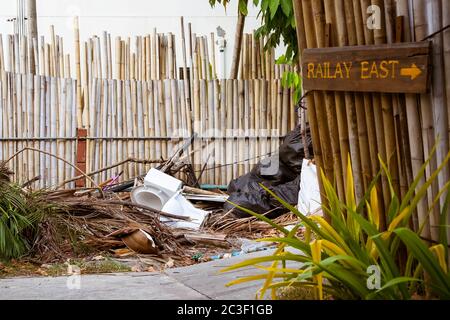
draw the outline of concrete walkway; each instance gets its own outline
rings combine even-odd
[[[239,277],[260,273],[252,267],[228,273],[218,273],[222,268],[253,257],[270,255],[271,251],[260,252],[196,265],[182,268],[170,269],[163,273],[133,273],[90,275],[81,275],[79,283],[79,289],[69,289],[70,285],[77,288],[77,279],[67,277],[45,277],[0,279],[0,300],[24,299],[29,300],[57,300],[80,299],[86,300],[131,299],[160,300],[170,300],[185,299],[189,300],[210,299],[230,299],[237,300],[254,299],[256,291],[261,287],[262,282],[255,282],[226,288],[225,284]]]

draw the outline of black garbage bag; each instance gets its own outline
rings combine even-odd
[[[234,207],[234,203],[244,208],[247,208],[257,213],[266,213],[272,209],[271,201],[270,197],[265,190],[261,187],[257,181],[253,180],[249,180],[250,176],[249,175],[243,176],[248,183],[244,189],[241,189],[231,193],[228,199],[229,202],[225,203],[224,208],[227,211],[234,209],[233,212],[236,217],[241,218],[248,217],[249,214]]]
[[[298,198],[300,187],[300,174],[297,178],[287,183],[276,186],[268,188],[273,192],[280,198],[284,201],[292,205],[298,205]],[[270,202],[271,206],[275,208],[275,207],[282,206],[280,202],[276,199],[274,197],[270,197]]]
[[[302,162],[305,157],[305,150],[302,139],[300,126],[297,126],[294,130],[288,133],[279,149],[279,153],[280,161],[284,163],[284,164],[298,175],[300,174]],[[311,137],[307,132],[306,139],[310,153],[312,155],[312,141]]]
[[[262,182],[264,182],[266,186],[276,186],[295,179],[298,175],[282,162],[278,160],[280,158],[276,155],[266,159],[257,164],[249,173],[231,181],[228,187],[228,193],[232,194],[236,192],[249,192],[254,191],[253,184],[257,185]]]
[[[287,135],[279,149],[279,153],[263,160],[254,167],[251,172],[230,182],[228,187],[229,201],[260,214],[264,214],[271,211],[266,217],[274,218],[288,211],[282,207],[280,203],[264,190],[260,185],[261,183],[272,191],[282,199],[290,204],[294,205],[298,203],[298,195],[299,191],[301,167],[305,154],[304,147],[299,126]],[[233,211],[237,217],[246,217],[250,215],[236,208],[231,203],[226,203],[224,207],[227,211],[235,208]],[[307,144],[311,155],[313,154],[311,138],[307,131]]]
[[[233,204],[237,204],[241,207],[249,209],[257,213],[263,214],[271,212],[265,216],[269,218],[275,218],[287,212],[288,212],[277,199],[273,197],[254,180],[249,180],[249,174],[245,176],[248,183],[245,188],[232,193],[227,201],[233,202],[231,203],[225,203],[224,208],[227,211],[234,209],[233,212],[236,217],[241,218],[250,216],[245,212],[236,208]],[[300,176],[297,176],[297,178],[287,183],[275,186],[268,186],[267,183],[260,182],[268,188],[284,201],[292,205],[296,205],[298,203],[298,199],[300,180]]]

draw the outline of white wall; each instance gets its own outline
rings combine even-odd
[[[73,16],[80,16],[80,23],[81,41],[92,35],[101,36],[103,31],[109,31],[112,37],[119,36],[128,36],[151,34],[154,27],[160,32],[172,32],[180,40],[180,16],[184,16],[186,27],[188,22],[192,22],[192,32],[207,35],[215,31],[219,25],[226,31],[227,47],[226,55],[227,59],[227,67],[229,71],[234,43],[234,36],[237,17],[237,0],[233,0],[226,11],[221,5],[217,5],[214,9],[210,7],[208,0],[37,0],[38,22],[39,33],[48,37],[50,24],[54,24],[56,34],[64,36],[65,52],[72,52],[73,44]],[[8,34],[13,32],[13,25],[8,19],[16,16],[17,0],[0,0],[0,33]],[[257,18],[258,10],[251,5],[244,32],[249,32],[260,26]],[[181,65],[181,56],[178,52],[178,64]]]

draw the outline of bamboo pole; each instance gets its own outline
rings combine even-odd
[[[324,107],[325,106],[323,94],[314,91],[314,97],[315,103],[314,107],[316,110],[318,128],[321,144],[323,160],[322,167],[324,170],[327,177],[332,181],[334,180],[333,173],[333,164],[331,146],[329,130]],[[320,0],[312,0],[311,10],[306,11],[310,21],[312,20],[315,27],[315,47],[325,47],[325,17],[322,4]],[[313,32],[309,27],[306,32]],[[305,21],[305,26],[306,25],[306,18]],[[304,8],[306,10],[305,5]]]
[[[330,129],[331,146],[333,155],[334,175],[336,185],[339,196],[342,200],[345,196],[342,165],[340,144],[339,127],[343,124],[338,124],[338,120],[342,120],[342,118],[338,118],[336,114],[336,95],[330,92],[324,92],[326,108],[328,125]],[[328,0],[329,1],[325,1],[325,21],[327,24],[334,25],[335,21],[335,11],[333,6],[333,2]],[[322,37],[325,35],[324,34],[318,35]],[[325,42],[323,38],[320,42]],[[332,41],[332,46],[334,43]]]
[[[372,104],[372,100],[369,94],[362,94],[364,107],[365,119],[365,126],[367,129],[367,135],[369,150],[368,154],[370,162],[371,170],[370,180],[373,179],[379,170],[378,153],[376,138],[376,134],[374,112]],[[358,44],[363,45],[368,45],[373,44],[373,31],[371,32],[366,26],[366,9],[368,6],[368,2],[364,0],[353,0],[353,5],[355,16],[355,20]],[[365,168],[364,171],[367,172],[367,159],[362,159]],[[360,123],[363,123],[362,118]]]
[[[80,42],[79,25],[79,21],[78,17],[74,17],[74,37],[75,45],[74,43],[75,49],[75,66],[77,85],[77,124],[79,128],[83,127],[82,118],[83,109],[81,95],[81,76],[80,53]]]
[[[301,1],[293,1],[294,15],[296,19],[297,31],[297,35],[300,55],[306,47],[311,48],[316,46],[316,41],[311,28],[314,25],[312,19],[312,12],[310,12],[311,0]],[[317,117],[314,100],[312,96],[308,94],[307,99],[308,113],[310,122],[311,132],[314,150],[314,156],[319,167],[319,168],[323,168],[323,161],[321,147],[321,140],[317,121]],[[321,194],[324,194],[323,184],[321,179],[319,179],[319,183]],[[308,26],[308,29],[305,27]]]
[[[449,150],[448,120],[449,114],[446,104],[445,93],[445,75],[444,70],[443,41],[443,36],[441,32],[432,38],[433,47],[432,54],[432,60],[433,70],[431,90],[432,94],[433,120],[435,135],[439,137],[436,150],[436,159],[438,164],[442,163],[446,157]],[[443,19],[441,2],[438,0],[426,0],[428,10],[431,17],[429,32],[433,33],[442,29],[442,19]],[[443,189],[445,185],[450,179],[449,167],[445,166],[438,176],[438,184],[439,190]],[[445,194],[440,199],[441,208],[444,206]],[[431,225],[432,228],[437,226]]]
[[[216,92],[219,93],[220,91],[220,98],[218,101],[219,105],[219,109],[217,111],[218,116],[216,118],[216,131],[217,133],[216,138],[218,141],[218,152],[216,164],[216,174],[219,178],[217,182],[218,184],[222,184],[226,183],[226,177],[227,171],[225,167],[226,161],[226,144],[225,140],[226,134],[227,103],[227,83],[225,79],[216,80]],[[219,94],[216,95],[219,97]]]
[[[211,62],[212,70],[212,79],[217,79],[216,64],[216,56],[215,37],[213,31],[211,34],[210,32],[211,42],[211,52],[212,64]]]
[[[407,126],[409,137],[409,143],[411,155],[412,167],[412,172],[414,177],[418,176],[421,167],[424,163],[424,157],[422,136],[417,133],[417,128],[421,128],[418,101],[418,100],[416,95],[406,95],[406,111],[408,126]],[[409,23],[410,19],[410,12],[407,0],[397,1],[397,15],[400,17],[404,17],[403,21],[404,39],[407,42],[413,41]],[[419,225],[425,224],[422,234],[425,238],[430,238],[430,231],[429,224],[427,221],[427,202],[425,197],[419,203],[417,208],[418,220]],[[417,187],[416,192],[425,182],[425,177],[423,177]]]
[[[365,107],[363,94],[354,94],[355,104],[355,109],[357,128],[357,133],[359,145],[359,157],[361,162],[362,184],[362,191],[365,193],[374,175],[372,172],[372,165],[370,155],[370,148],[369,148],[370,143],[375,143],[372,139],[369,144],[369,141],[366,118],[367,109]],[[361,27],[362,23],[360,13],[359,1],[355,1],[351,2],[347,1],[345,6],[347,15],[347,17],[351,16],[352,18],[347,18],[347,27],[351,36],[349,38],[349,44],[354,45],[364,45],[364,34]]]
[[[443,32],[443,49],[444,61],[445,79],[446,87],[445,87],[448,120],[449,144],[450,142],[450,29],[448,29]],[[443,25],[444,27],[450,25],[450,2],[442,0],[442,9]],[[447,239],[450,239],[450,230],[447,228]],[[450,216],[447,220],[447,225],[450,225]]]

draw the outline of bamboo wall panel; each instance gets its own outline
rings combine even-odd
[[[75,163],[76,149],[76,129],[77,125],[76,112],[76,80],[22,74],[4,73],[0,93],[0,159],[7,160],[17,152],[26,147],[43,150],[58,156],[71,163]],[[14,172],[16,181],[25,182],[40,175],[41,179],[37,183],[40,188],[52,186],[71,177],[75,176],[75,169],[48,155],[29,151],[25,151],[13,159],[9,165]]]
[[[195,80],[193,86],[200,89],[194,97],[200,111],[194,115],[185,101],[184,80],[171,79],[143,81],[93,78],[88,111],[87,172],[93,172],[130,158],[145,160],[167,159],[194,133],[190,128],[197,128],[198,137],[188,152],[199,176],[202,170],[200,183],[227,185],[231,179],[246,173],[265,155],[277,152],[282,137],[299,122],[289,110],[290,92],[281,90],[280,80]],[[3,73],[0,94],[0,159],[6,160],[25,147],[30,147],[48,152],[76,165],[77,93],[77,81],[72,79],[9,73]],[[55,157],[26,150],[11,161],[11,167],[14,171],[16,180],[22,182],[41,176],[36,186],[49,188],[58,186],[64,181],[79,175],[76,170]],[[98,185],[122,173],[121,180],[126,180],[146,173],[151,165],[127,163],[92,177]],[[269,108],[266,102],[276,100],[276,105]],[[280,89],[272,91],[265,89],[272,86]],[[260,107],[254,109],[255,100]],[[278,121],[263,121],[270,118]],[[188,125],[189,117],[193,123]],[[73,183],[65,186],[74,187]]]

